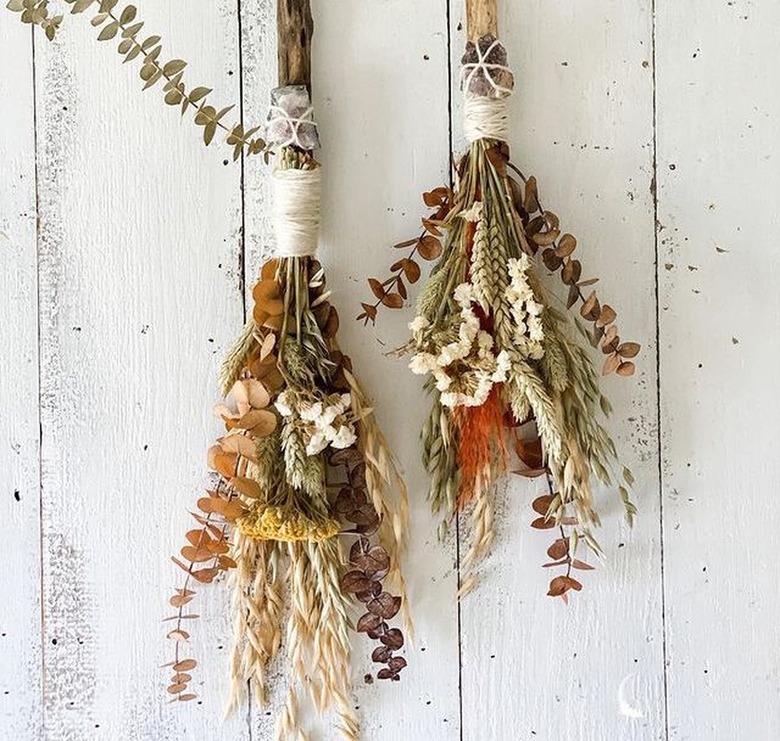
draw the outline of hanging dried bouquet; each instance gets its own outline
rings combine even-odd
[[[197,662],[188,649],[196,588],[228,575],[234,631],[230,660],[231,687],[230,711],[242,704],[249,686],[261,705],[268,701],[267,676],[274,660],[284,655],[290,684],[275,735],[279,739],[305,739],[298,703],[308,700],[318,712],[335,711],[342,737],[351,741],[359,737],[358,719],[350,693],[350,656],[353,631],[366,634],[379,679],[398,681],[407,661],[398,654],[410,625],[399,561],[405,544],[408,509],[406,488],[376,420],[374,410],[337,341],[338,320],[316,252],[320,214],[320,167],[312,152],[320,145],[309,94],[312,21],[308,0],[286,0],[278,4],[279,86],[273,93],[265,144],[256,127],[224,123],[233,105],[219,110],[209,103],[210,88],[184,85],[184,60],[163,60],[160,36],[145,33],[134,5],[119,9],[117,0],[66,0],[75,15],[92,8],[99,41],[116,41],[124,61],[138,60],[145,90],[162,82],[165,103],[191,112],[207,146],[221,131],[235,158],[262,153],[273,162],[275,257],[265,263],[253,292],[253,313],[222,366],[221,385],[226,400],[215,408],[225,430],[207,453],[214,480],[192,514],[194,524],[174,561],[185,577],[169,600],[173,612],[165,620],[173,649],[167,692],[175,702],[196,699],[191,686]],[[54,38],[63,16],[51,15],[46,0],[10,0],[7,7]]]
[[[424,203],[432,209],[418,238],[395,246],[408,253],[392,265],[390,277],[368,281],[376,300],[364,303],[359,319],[373,323],[380,307],[400,308],[406,304],[408,285],[421,277],[419,258],[436,262],[418,297],[409,343],[403,349],[412,372],[423,377],[433,405],[422,434],[424,463],[430,476],[430,501],[435,512],[443,512],[445,525],[456,513],[470,508],[473,524],[472,543],[463,563],[462,595],[474,585],[473,567],[487,554],[494,535],[493,502],[495,488],[505,473],[512,471],[544,481],[544,490],[533,502],[535,528],[555,530],[548,566],[560,569],[550,584],[549,595],[566,598],[569,591],[582,589],[572,570],[590,568],[578,555],[582,544],[598,555],[601,551],[593,530],[599,523],[593,489],[597,483],[616,487],[630,520],[636,511],[629,497],[631,471],[618,464],[616,448],[600,418],[610,412],[610,404],[599,388],[599,375],[583,340],[600,349],[604,357],[603,374],[632,375],[639,345],[619,338],[614,309],[599,300],[574,253],[577,239],[561,230],[558,216],[543,208],[534,177],[525,178],[509,162],[507,104],[514,82],[504,46],[497,40],[496,0],[469,0],[468,11],[470,37],[461,64],[461,86],[464,93],[464,130],[471,145],[455,166],[455,188],[441,187],[424,195]],[[539,280],[543,269],[559,275],[568,292],[567,308],[578,310],[579,318],[553,305],[553,295]]]

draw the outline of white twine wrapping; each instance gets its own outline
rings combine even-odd
[[[309,170],[293,169],[278,169],[273,172],[273,207],[272,214],[274,230],[276,238],[276,254],[280,257],[304,257],[314,255],[317,247],[321,210],[321,175],[319,166]]]
[[[508,114],[506,98],[495,99],[471,95],[467,95],[464,104],[464,132],[467,139],[470,143],[478,140],[487,138],[502,141],[508,141]]]

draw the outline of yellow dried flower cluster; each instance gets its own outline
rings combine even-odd
[[[301,541],[310,541],[319,542],[337,535],[341,526],[337,520],[318,515],[313,519],[293,505],[279,506],[258,505],[248,514],[237,521],[237,525],[242,534],[253,539],[290,542]]]

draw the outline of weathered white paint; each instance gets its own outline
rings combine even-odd
[[[0,73],[0,99],[3,110],[0,120],[0,292],[0,337],[0,518],[3,523],[3,550],[5,566],[0,571],[0,593],[3,597],[0,613],[0,738],[34,738],[40,729],[41,625],[40,596],[40,485],[38,411],[38,310],[36,260],[35,177],[32,41],[31,31],[6,23],[0,24],[0,70],[14,70],[13,76]]]
[[[771,63],[780,9],[746,0],[693,3],[542,0],[505,1],[499,23],[519,80],[511,103],[513,159],[524,171],[538,175],[545,202],[579,238],[586,271],[604,276],[599,290],[618,309],[623,333],[644,344],[635,381],[606,381],[617,410],[612,429],[638,480],[639,522],[633,533],[621,524],[617,500],[605,493],[607,563],[584,577],[586,589],[566,607],[545,597],[544,536],[527,529],[535,485],[513,480],[503,496],[498,538],[479,589],[456,609],[456,543],[437,543],[416,448],[424,403],[418,385],[387,352],[404,340],[406,314],[387,314],[368,332],[351,322],[367,276],[385,269],[391,243],[414,233],[423,210],[418,194],[448,178],[448,137],[462,147],[456,74],[462,43],[460,1],[436,2],[345,0],[315,4],[314,96],[322,129],[325,194],[322,255],[342,318],[341,340],[377,401],[380,415],[408,477],[414,502],[408,570],[418,637],[401,684],[364,683],[369,666],[356,638],[355,699],[365,718],[365,739],[637,741],[774,741],[780,733],[773,535],[780,522],[772,497],[779,478],[772,444],[778,413],[772,364],[780,311],[773,280],[780,270],[772,245],[780,100]],[[187,527],[186,511],[202,487],[206,446],[218,429],[210,414],[218,360],[241,324],[255,274],[270,245],[266,167],[256,158],[242,166],[223,163],[230,151],[204,150],[191,124],[160,104],[159,91],[141,93],[136,68],[117,64],[111,44],[98,45],[84,19],[67,18],[54,45],[29,30],[4,11],[0,18],[0,404],[0,509],[5,525],[0,611],[0,738],[60,740],[269,739],[275,705],[221,722],[228,634],[222,585],[200,592],[195,636],[201,704],[169,705],[164,695],[166,648],[159,619],[178,576],[168,559]],[[163,1],[141,6],[149,30],[162,32],[167,53],[188,59],[190,83],[213,86],[224,105],[241,99],[247,124],[262,121],[276,76],[273,0]],[[660,387],[656,372],[656,315],[660,332]]]
[[[658,16],[658,176],[661,306],[660,315],[664,517],[669,671],[669,738],[678,741],[706,739],[775,739],[780,737],[780,634],[775,570],[780,512],[776,495],[780,481],[777,448],[780,407],[777,384],[780,254],[777,250],[780,136],[780,94],[770,60],[776,59],[780,6],[770,3],[737,1],[712,3],[700,0],[684,4],[662,2]]]

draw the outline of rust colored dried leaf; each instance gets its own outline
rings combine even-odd
[[[175,672],[187,672],[193,670],[197,665],[197,661],[193,659],[186,659],[172,665]]]
[[[173,694],[177,694],[181,692],[187,688],[187,684],[181,683],[179,684],[173,684],[167,687],[167,692]]]
[[[186,546],[181,549],[181,554],[183,558],[192,563],[203,563],[212,559],[213,557],[210,551],[206,548],[196,548],[192,546]]]
[[[542,258],[545,265],[550,271],[554,272],[559,269],[562,263],[561,258],[557,256],[552,248],[546,248],[542,254]]]
[[[624,342],[617,347],[617,351],[620,356],[624,358],[633,358],[637,356],[641,348],[639,344],[635,342]]]
[[[404,300],[402,296],[398,293],[387,293],[382,300],[382,304],[388,308],[394,309],[398,309],[402,308],[404,304]]]
[[[614,354],[609,355],[606,360],[602,370],[602,375],[609,375],[617,370],[621,363],[620,357],[616,354],[612,353]]]
[[[380,595],[366,604],[367,610],[387,620],[392,618],[397,614],[400,609],[402,601],[400,597],[392,595],[387,592],[382,592]]]
[[[177,700],[183,702],[187,702],[193,700],[197,698],[197,695],[196,695],[192,693],[188,694],[179,695],[177,699]]]
[[[385,645],[376,647],[374,650],[371,657],[373,662],[380,663],[387,663],[392,657],[392,650]]]
[[[539,210],[537,182],[535,176],[530,176],[526,181],[525,186],[524,209],[528,214],[532,214]]]
[[[424,259],[430,261],[438,258],[442,252],[442,246],[440,241],[436,238],[430,235],[425,235],[420,241],[417,250],[419,255]]]
[[[548,595],[549,596],[555,597],[564,595],[569,588],[563,576],[559,576],[552,579],[549,586]]]
[[[419,279],[421,275],[421,270],[419,264],[413,260],[407,259],[404,265],[404,273],[410,284],[415,284]]]
[[[630,362],[624,362],[619,365],[617,369],[617,374],[623,377],[629,377],[634,375],[636,368],[634,363],[629,361]]]
[[[183,642],[189,640],[190,634],[186,631],[180,629],[176,629],[171,631],[167,634],[167,638],[171,639],[171,640]]]
[[[236,477],[231,480],[232,486],[240,493],[248,498],[257,499],[263,498],[263,492],[259,484],[255,481],[246,477]]]
[[[583,570],[594,570],[594,567],[591,565],[578,559],[574,559],[572,562],[572,567],[576,569]]]
[[[542,530],[551,529],[557,526],[553,519],[545,519],[545,517],[541,517],[535,519],[531,524],[531,528]]]
[[[348,572],[341,577],[340,584],[341,590],[346,593],[356,593],[371,590],[373,586],[373,582],[362,572],[358,570],[353,570]]]
[[[559,560],[564,558],[568,555],[569,547],[568,539],[559,538],[546,550],[549,557],[555,560]]]
[[[595,292],[591,292],[581,308],[580,312],[583,318],[593,320],[599,316],[600,312],[600,305],[597,296]]]
[[[541,247],[546,247],[552,245],[557,240],[560,235],[560,230],[553,228],[551,228],[546,231],[540,232],[533,234],[531,238],[535,244]]]
[[[385,290],[379,280],[375,278],[369,278],[368,282],[374,295],[375,295],[377,299],[382,300],[385,295]]]
[[[533,510],[542,516],[546,516],[552,503],[554,497],[550,495],[545,495],[538,497],[533,501],[532,506]]]
[[[561,276],[563,283],[570,286],[576,284],[580,279],[582,270],[581,263],[577,260],[569,260],[564,266]]]
[[[596,326],[601,327],[605,327],[613,323],[617,317],[615,310],[610,306],[605,303],[602,307],[600,315],[596,322]]]
[[[404,638],[402,632],[396,628],[392,628],[380,637],[381,642],[387,647],[392,650],[398,650],[404,646]]]
[[[370,613],[366,613],[357,621],[356,630],[359,632],[368,632],[376,630],[382,621],[380,616]]]
[[[576,248],[577,244],[576,238],[572,235],[567,233],[562,236],[557,246],[555,251],[558,256],[562,258],[570,256]]]

